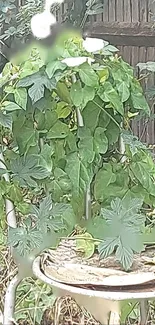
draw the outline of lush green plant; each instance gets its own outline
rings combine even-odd
[[[137,222],[137,214],[145,204],[151,207],[155,205],[155,195],[154,182],[155,168],[150,154],[145,146],[128,131],[124,129],[130,122],[130,118],[142,112],[149,115],[149,108],[140,85],[134,76],[132,68],[114,53],[116,49],[108,44],[99,52],[93,55],[86,52],[80,39],[68,39],[59,49],[59,53],[48,56],[45,62],[37,50],[33,51],[28,59],[17,66],[8,63],[4,68],[1,83],[2,88],[0,117],[1,133],[1,147],[11,182],[9,183],[2,178],[7,171],[1,167],[0,171],[2,177],[0,182],[1,196],[1,215],[4,215],[4,199],[8,198],[14,203],[15,209],[20,221],[17,229],[9,229],[9,244],[14,246],[17,253],[22,256],[34,251],[34,256],[42,249],[48,245],[55,245],[56,241],[66,230],[70,231],[75,223],[81,223],[85,216],[89,217],[87,228],[93,223],[92,234],[97,238],[103,239],[104,243],[100,247],[101,256],[109,255],[118,246],[116,255],[126,270],[131,266],[133,253],[140,250],[143,242],[131,247],[127,239],[121,248],[118,242],[113,244],[109,241],[110,235],[104,231],[106,222],[111,218],[109,227],[114,230],[118,224],[117,234],[112,233],[111,238],[121,238],[122,229],[129,230],[132,237],[140,238],[140,232],[145,220],[140,214]],[[119,142],[120,138],[124,140],[126,151],[122,152]],[[120,218],[119,213],[122,213],[121,221],[115,219],[115,213]],[[109,209],[110,205],[115,211],[111,212],[101,209]],[[90,65],[85,57],[89,57],[93,61]],[[71,57],[71,61],[61,61]],[[91,198],[87,200],[89,190]],[[30,216],[23,219],[21,215]],[[81,57],[75,59],[75,54]],[[93,224],[100,225],[99,229]],[[126,213],[128,217],[127,222],[125,217]]]

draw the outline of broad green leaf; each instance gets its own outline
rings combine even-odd
[[[98,74],[100,79],[100,83],[104,83],[109,77],[109,69],[106,67],[104,68],[103,69],[98,71]]]
[[[98,249],[100,256],[100,258],[104,259],[106,258],[112,254],[116,246],[118,246],[119,242],[119,240],[116,236],[116,238],[107,238],[99,245]]]
[[[58,202],[63,195],[64,194],[68,194],[70,191],[72,187],[71,184],[71,182],[67,174],[61,169],[57,167],[56,167],[53,172],[54,176],[54,180],[49,184],[49,189],[50,189],[52,193],[52,197],[56,203],[57,202]]]
[[[50,174],[46,169],[38,165],[38,163],[34,156],[32,155],[33,156],[25,157],[26,158],[21,157],[12,160],[10,164],[11,168],[11,171],[13,175],[14,180],[19,182],[20,185],[24,187],[27,186],[33,187],[37,187],[37,184],[35,180],[42,180],[49,176]]]
[[[38,84],[37,86],[36,82],[33,86],[32,85],[30,89],[29,87],[28,93],[33,102],[34,103],[38,101],[42,98],[43,98],[44,94],[44,85],[42,84]]]
[[[155,189],[152,172],[151,173],[150,167],[147,162],[141,161],[135,161],[137,162],[132,162],[130,165],[130,169],[131,169],[135,177],[150,194],[155,196]]]
[[[88,168],[80,159],[77,153],[72,153],[68,155],[67,159],[66,166],[65,170],[70,179],[72,186],[72,191],[73,195],[78,197],[80,193],[85,193],[87,187],[90,181],[92,174],[91,176],[91,172]]]
[[[66,85],[65,84],[65,83],[59,81],[57,84],[56,89],[57,90],[55,90],[60,99],[65,102],[69,104],[72,104],[70,96],[70,93]]]
[[[80,139],[79,144],[78,142],[79,152],[79,156],[84,163],[92,163],[92,162],[94,159],[95,154],[93,146],[93,138],[91,134],[90,129],[84,128],[86,127],[80,127],[78,131],[78,136]]]
[[[85,85],[82,90],[82,107],[85,107],[88,102],[93,100],[95,96],[95,89],[92,87],[87,86]]]
[[[105,133],[105,134],[108,139],[109,146],[110,145],[112,145],[118,141],[120,133],[120,129],[119,128],[111,119],[110,122],[107,127]]]
[[[57,105],[56,111],[58,115],[58,118],[64,118],[68,117],[71,113],[72,112],[71,108],[67,103],[63,102],[59,102]]]
[[[124,140],[125,145],[128,145],[133,156],[141,149],[146,150],[147,148],[142,142],[138,140],[138,137],[137,137],[128,131],[126,131],[124,130],[122,134],[123,142]]]
[[[22,79],[18,82],[17,87],[27,87],[31,86],[28,91],[28,93],[33,103],[34,103],[41,99],[44,95],[44,91],[45,87],[50,90],[55,89],[56,83],[56,81],[51,79],[52,80],[50,80],[45,72],[46,71],[40,71],[33,74]]]
[[[39,160],[39,164],[44,167],[50,172],[52,171],[53,164],[52,160],[52,156],[54,152],[53,148],[47,144],[44,144],[44,145],[41,151]]]
[[[54,126],[58,119],[58,115],[56,111],[54,110],[46,110],[45,118],[45,122],[44,126],[47,131],[48,129],[48,131]]]
[[[63,213],[68,206],[65,204],[59,203],[55,205],[52,203],[51,196],[49,195],[41,202],[39,208],[35,207],[37,206],[32,206],[32,210],[31,212],[37,219],[37,228],[45,233],[49,230],[59,231],[60,230],[64,227],[61,217],[63,214]]]
[[[151,72],[155,72],[155,62],[149,61],[145,63],[141,63],[141,62],[136,65],[139,67],[139,68],[142,73],[143,70],[147,70]]]
[[[24,115],[22,111],[21,114],[20,113],[15,121],[14,121],[12,129],[13,131],[14,139],[16,142],[18,146],[18,149],[21,155],[22,154],[27,153],[30,148],[34,147],[38,147],[38,134],[37,130],[35,130],[33,121],[30,117],[29,119],[25,117],[25,113]]]
[[[92,257],[94,253],[95,249],[95,241],[93,239],[92,235],[88,233],[83,233],[85,234],[79,235],[77,236],[78,238],[76,240],[76,247],[77,251],[82,253],[84,257],[84,258],[88,259]],[[81,237],[83,238],[80,239],[80,237]],[[75,237],[76,238],[76,235]],[[86,239],[83,239],[84,238]]]
[[[105,153],[107,152],[108,148],[108,139],[105,134],[105,129],[104,129],[100,127],[99,127],[95,129],[94,138],[94,149],[96,153],[106,154]]]
[[[132,265],[133,259],[133,253],[142,251],[144,247],[143,248],[143,243],[141,231],[142,226],[144,226],[146,217],[144,215],[140,214],[139,210],[140,210],[142,206],[143,200],[139,199],[131,199],[133,200],[127,198],[122,200],[117,198],[111,202],[111,209],[102,209],[102,215],[105,219],[107,224],[106,235],[104,242],[99,245],[99,251],[101,258],[107,257],[114,252],[114,251],[117,246],[116,253],[116,257],[126,271],[129,270]]]
[[[86,106],[83,111],[82,114],[84,120],[84,124],[85,126],[93,131],[96,127],[98,123],[100,112],[100,107],[96,104],[100,103],[100,100],[97,98],[96,97],[95,102],[90,101]]]
[[[76,82],[72,84],[70,91],[70,95],[72,102],[74,106],[78,107],[82,104],[83,98],[83,94],[81,84],[81,83],[79,80],[77,81]]]
[[[81,81],[86,85],[92,87],[97,87],[98,85],[98,77],[96,73],[91,66],[87,63],[83,63],[79,68],[78,70]]]
[[[110,164],[104,164],[104,167],[101,169],[100,169],[95,178],[94,193],[96,200],[98,200],[102,201],[104,198],[105,197],[104,192],[107,192],[107,188],[109,184],[114,183],[116,180],[116,175],[113,173],[112,168]]]
[[[150,112],[150,109],[148,104],[143,94],[142,88],[141,87],[139,83],[137,82],[131,84],[131,91],[130,95],[131,105],[132,105],[134,109],[138,110],[142,110],[147,114],[151,113]]]
[[[116,111],[123,115],[124,111],[123,104],[121,101],[121,97],[120,99],[119,95],[110,82],[107,81],[99,88],[98,93],[99,97],[105,102],[109,102]]]
[[[69,128],[66,124],[61,122],[62,121],[57,121],[52,128],[51,127],[47,135],[47,137],[50,139],[55,139],[53,138],[61,139],[66,138],[69,133]]]
[[[27,102],[27,92],[26,88],[16,88],[14,93],[15,101],[17,104],[25,110],[26,110]]]
[[[127,271],[131,268],[133,261],[133,252],[131,248],[129,247],[124,247],[120,245],[120,247],[119,245],[116,251],[116,256],[117,260],[121,263],[126,271]]]
[[[22,108],[14,102],[5,101],[4,103],[3,101],[3,107],[4,107],[6,111],[12,111],[21,110]]]
[[[125,81],[123,81],[121,82],[116,84],[116,87],[122,102],[125,102],[129,99],[130,95],[130,90],[128,86]]]
[[[8,114],[4,114],[1,110],[0,112],[0,125],[2,125],[2,126],[7,128],[12,129],[12,116]]]
[[[43,240],[43,236],[41,232],[33,228],[32,229],[28,229],[25,227],[19,227],[17,228],[9,228],[8,239],[8,245],[12,247],[16,247],[17,250],[19,254],[20,255],[24,256],[33,251],[35,248],[40,247],[41,244]]]
[[[62,63],[63,62],[56,60],[58,61],[52,61],[47,64],[46,68],[46,72],[49,78],[52,78],[54,74],[57,70],[61,70],[62,71],[66,68],[66,64]]]

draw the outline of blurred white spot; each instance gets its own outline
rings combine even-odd
[[[88,52],[92,52],[92,53],[103,49],[105,45],[105,44],[104,40],[96,38],[88,38],[88,37],[84,40],[83,41],[83,45],[84,49]]]
[[[71,57],[69,58],[64,59],[63,58],[62,63],[64,63],[69,67],[73,67],[78,66],[85,62],[87,62],[91,65],[92,62],[94,62],[94,59],[87,57]]]
[[[34,36],[41,39],[48,37],[50,34],[50,27],[56,23],[56,19],[54,15],[47,11],[42,12],[44,13],[39,13],[33,16],[31,20],[31,29]]]

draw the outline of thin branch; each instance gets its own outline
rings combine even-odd
[[[91,214],[91,196],[90,189],[90,185],[89,183],[86,190],[85,203],[85,219],[88,220],[90,218]],[[79,127],[83,127],[84,125],[84,123],[80,108],[81,107],[76,107],[76,111],[77,121]],[[72,81],[74,84],[77,80],[75,75],[72,75]]]
[[[15,306],[15,304],[16,290],[18,286],[21,281],[21,277],[20,279],[19,275],[16,275],[10,282],[10,284],[8,286],[5,297],[4,312],[3,325],[13,325],[13,317]]]
[[[12,325],[13,323],[13,317],[15,306],[15,299],[16,291],[17,287],[21,280],[21,279],[18,274],[17,276],[14,276],[7,288],[5,296],[4,311],[3,325]],[[10,200],[6,199],[5,202],[6,217],[7,221],[9,227],[16,228],[17,226],[17,224],[15,212],[13,203]],[[2,168],[6,169],[3,153],[1,151],[0,156],[0,168]],[[10,182],[9,176],[7,172],[3,175],[4,179],[8,182]]]
[[[16,223],[16,217],[14,208],[13,204],[10,200],[6,199],[5,202],[5,206],[7,222],[8,225],[13,228],[16,228],[17,224]],[[0,156],[0,168],[6,169],[6,167],[3,154],[1,151]],[[8,173],[7,173],[3,175],[4,179],[8,182],[10,181]]]

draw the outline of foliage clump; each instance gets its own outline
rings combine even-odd
[[[103,258],[116,250],[116,256],[126,270],[131,266],[133,253],[142,249],[143,245],[139,243],[140,233],[145,220],[138,211],[145,205],[155,206],[155,199],[154,180],[155,168],[150,154],[145,146],[133,136],[129,126],[131,118],[138,114],[149,115],[149,107],[143,93],[141,86],[134,76],[133,69],[118,56],[116,48],[106,43],[102,50],[92,54],[86,52],[81,39],[73,38],[60,43],[55,53],[52,49],[48,55],[45,49],[33,49],[30,54],[29,59],[21,61],[18,65],[7,63],[3,71],[1,81],[1,107],[0,116],[1,138],[1,146],[10,178],[10,184],[3,179],[6,169],[0,168],[1,178],[0,184],[1,194],[1,215],[4,215],[4,199],[8,198],[13,202],[20,221],[22,215],[28,215],[17,228],[10,231],[9,244],[16,246],[19,253],[28,252],[28,247],[32,249],[39,245],[39,241],[43,243],[46,233],[50,232],[51,236],[60,236],[67,228],[69,232],[76,223],[80,224],[85,217],[89,218],[88,224],[93,223],[97,219],[102,226],[102,219],[107,220],[109,229],[113,229],[111,236],[107,235],[101,225],[97,238],[102,236],[104,241],[99,250]],[[133,246],[127,240],[122,244],[122,229],[129,232],[136,242]],[[120,143],[123,139],[126,151],[122,151]],[[95,233],[95,226],[90,232]],[[108,210],[111,204],[112,211]],[[88,191],[90,196],[88,201]]]

